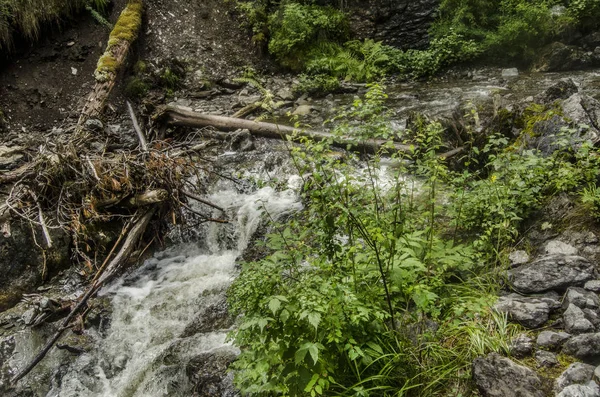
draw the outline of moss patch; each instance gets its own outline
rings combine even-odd
[[[141,26],[143,6],[142,0],[130,0],[126,8],[124,9],[110,34],[107,47],[103,55],[99,59],[95,73],[96,80],[100,81],[104,81],[108,79],[110,74],[115,74],[121,66],[114,54],[114,49],[118,44],[123,42],[130,43],[136,39]]]

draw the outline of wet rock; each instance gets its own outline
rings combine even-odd
[[[507,358],[503,357],[496,353],[491,353],[485,358],[478,358],[474,360],[472,371],[474,381],[482,395],[485,397],[517,397],[522,396],[543,397],[544,393],[540,390],[542,385],[541,380],[535,372],[528,368],[517,364]]]
[[[599,293],[600,291],[600,280],[591,280],[587,282],[586,282],[584,286],[584,289],[597,293]]]
[[[578,307],[571,303],[563,314],[563,318],[565,326],[565,330],[570,333],[575,334],[594,332],[594,326],[585,316],[584,312]]]
[[[561,79],[555,84],[549,87],[542,93],[536,96],[535,99],[537,102],[544,103],[548,104],[560,99],[566,99],[570,97],[578,92],[578,88],[574,82],[570,77],[566,79]]]
[[[560,347],[563,343],[571,337],[571,335],[565,332],[557,332],[545,330],[541,332],[538,336],[537,341],[537,345],[542,348],[553,349]]]
[[[544,367],[551,367],[559,365],[559,363],[557,359],[555,354],[547,351],[542,350],[538,350],[535,354],[535,359],[539,366]]]
[[[550,240],[546,245],[544,249],[545,254],[550,255],[575,255],[578,253],[578,249],[568,244],[558,240]]]
[[[511,340],[510,351],[511,355],[518,357],[523,357],[531,355],[533,351],[533,340],[525,334],[521,334],[512,341]]]
[[[553,305],[546,299],[535,297],[525,297],[514,293],[509,295],[500,297],[494,306],[494,309],[503,313],[507,313],[510,319],[519,323],[527,328],[536,328],[547,322]],[[560,303],[556,301],[555,305]]]
[[[573,356],[585,362],[595,363],[600,360],[600,333],[588,333],[574,336],[564,343],[562,351],[565,354]]]
[[[541,72],[555,72],[571,70],[577,70],[587,68],[592,66],[592,60],[590,54],[578,47],[564,44],[559,42],[555,42],[546,47],[542,52],[542,56],[535,69]]]
[[[548,255],[528,264],[513,269],[508,272],[511,285],[516,290],[523,293],[537,293],[552,290],[564,290],[569,287],[582,285],[587,281],[594,277],[594,265],[586,259],[582,257],[569,255]]]
[[[600,32],[595,32],[583,37],[579,42],[585,49],[592,50],[596,49],[600,44]]]
[[[530,258],[526,251],[522,250],[518,250],[510,253],[508,257],[512,268],[523,264],[528,263]]]
[[[41,281],[41,267],[44,262],[42,251],[36,247],[32,234],[32,230],[29,224],[16,221],[11,224],[11,235],[0,234],[0,283],[0,311],[9,308],[18,301],[23,292],[35,290]],[[53,247],[46,251],[46,263],[50,277],[69,265],[69,239],[67,235],[58,229],[50,229],[50,233],[53,243]],[[36,240],[42,242],[44,238],[40,231],[35,228]]]
[[[580,287],[570,287],[567,291],[564,297],[563,302],[563,307],[567,307],[572,304],[582,309],[596,309],[600,308],[600,299],[596,293],[592,292]]]
[[[595,368],[594,366],[582,363],[573,363],[556,379],[555,384],[555,392],[559,392],[565,388],[570,385],[579,384],[587,384],[592,378]]]
[[[507,69],[502,69],[501,74],[503,78],[508,78],[517,77],[519,76],[519,72],[517,68],[509,68]]]
[[[588,382],[588,385],[572,385],[568,386],[559,393],[556,397],[600,397],[600,390],[595,382]]]
[[[222,349],[215,352],[206,353],[192,359],[188,364],[185,371],[193,386],[193,396],[198,397],[212,397],[216,396],[227,397],[239,396],[233,387],[232,374],[227,372],[229,365],[236,359],[237,354],[230,350]]]

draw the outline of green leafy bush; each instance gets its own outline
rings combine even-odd
[[[307,54],[316,46],[323,42],[338,42],[346,39],[348,32],[347,20],[343,13],[331,7],[325,7],[314,5],[307,5],[292,2],[283,4],[278,11],[270,15],[269,20],[270,39],[268,44],[269,52],[277,58],[283,65],[299,71],[304,65]]]

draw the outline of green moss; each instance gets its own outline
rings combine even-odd
[[[131,42],[136,39],[142,22],[142,15],[143,5],[141,0],[130,0],[126,8],[124,9],[116,23],[109,37],[108,44],[104,54],[99,59],[95,73],[95,76],[98,81],[104,81],[110,73],[116,73],[120,66],[121,66],[113,54],[112,49],[118,44],[122,42]]]
[[[141,75],[146,73],[147,69],[147,64],[142,60],[140,60],[136,62],[133,68],[133,70],[136,75]]]
[[[148,85],[141,79],[137,77],[132,77],[128,82],[125,88],[125,95],[133,99],[137,99],[142,97],[146,95],[149,89]]]
[[[123,41],[131,43],[136,39],[142,22],[142,15],[143,5],[141,0],[130,0],[127,6],[121,14],[114,27],[110,35],[108,43],[108,49]]]

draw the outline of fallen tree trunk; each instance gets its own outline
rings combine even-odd
[[[89,299],[101,288],[104,283],[112,277],[127,260],[133,251],[138,242],[141,238],[156,209],[157,208],[151,208],[138,218],[134,225],[128,234],[119,251],[106,267],[100,270],[102,273],[81,298],[77,305],[73,308],[67,317],[63,321],[59,329],[36,356],[16,375],[10,380],[13,384],[20,380],[30,372],[46,355],[59,339],[65,330],[69,329],[69,324],[73,318],[77,315],[86,304]]]
[[[349,146],[358,151],[362,152],[373,153],[377,152],[385,146],[389,147],[389,142],[385,140],[372,139],[363,141],[358,141],[354,140],[349,137],[338,137],[326,132],[310,130],[304,130],[283,125],[276,124],[215,115],[209,115],[187,110],[177,106],[167,106],[159,116],[163,118],[168,124],[176,126],[199,127],[207,127],[211,126],[223,130],[227,130],[248,129],[252,135],[269,138],[282,139],[290,139],[299,140],[300,138],[307,137],[318,141],[332,139],[336,146],[345,148]],[[414,150],[410,146],[397,143],[393,143],[392,149],[399,152],[410,153]]]
[[[142,0],[129,0],[128,4],[121,14],[115,25],[109,37],[107,47],[103,55],[99,59],[95,73],[96,83],[85,104],[81,113],[78,123],[80,129],[88,118],[95,118],[100,116],[105,106],[109,96],[115,84],[118,74],[121,69],[132,42],[137,38],[142,22],[142,18],[143,4]]]

